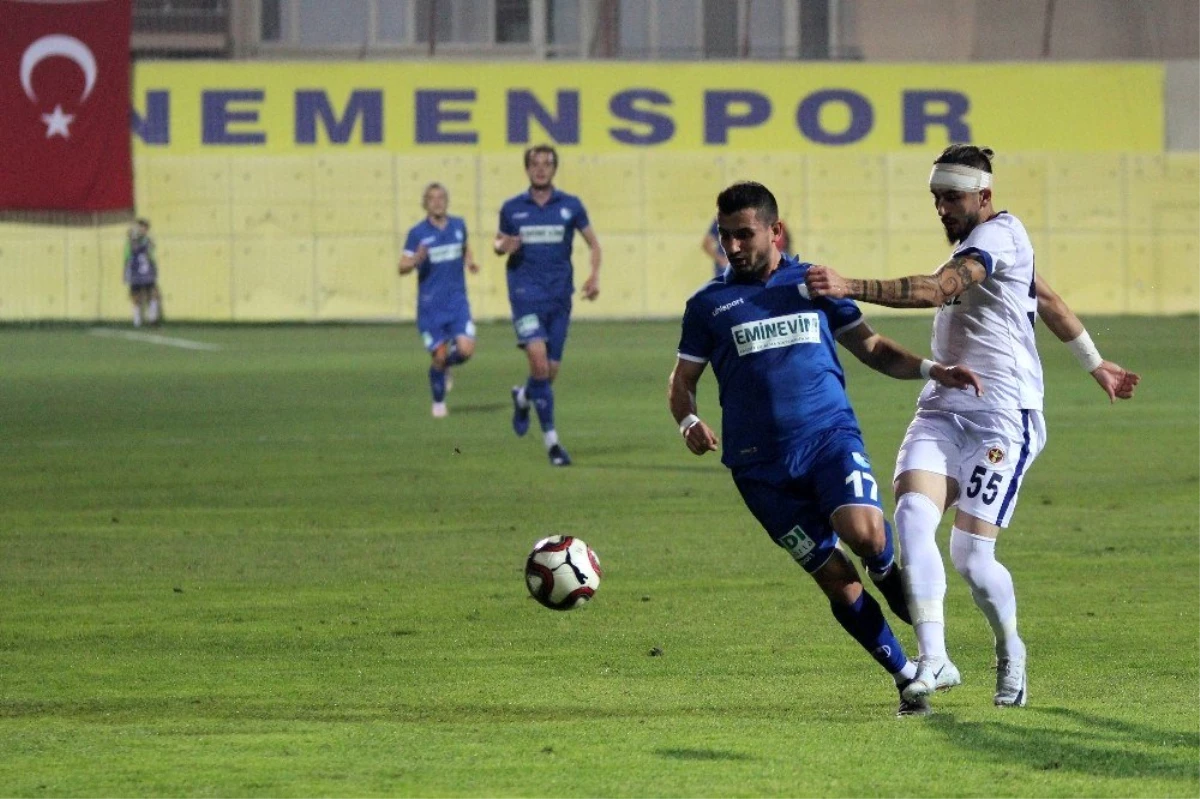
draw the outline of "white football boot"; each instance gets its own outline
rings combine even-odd
[[[431,413],[434,418],[444,418],[448,416],[448,408],[444,402],[433,402]]]
[[[1025,707],[1027,700],[1027,684],[1026,663],[1024,659],[1006,658],[998,658],[997,671],[996,691],[994,697],[994,704],[998,707]]]
[[[902,697],[905,701],[916,703],[919,699],[927,697],[937,691],[945,691],[962,683],[959,671],[947,657],[929,658],[922,657],[918,662],[917,675],[903,688]]]

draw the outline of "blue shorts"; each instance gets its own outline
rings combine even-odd
[[[438,348],[443,343],[455,340],[459,335],[474,339],[476,334],[476,330],[470,315],[469,308],[454,314],[442,314],[435,317],[418,316],[418,329],[426,349],[431,352]]]
[[[517,339],[518,346],[524,348],[530,341],[539,340],[546,342],[548,361],[561,362],[567,337],[570,319],[571,307],[570,302],[550,309],[528,310],[513,307],[513,324]]]
[[[806,571],[814,573],[829,560],[838,541],[830,520],[835,510],[846,505],[865,505],[882,509],[879,487],[874,477],[861,435],[857,430],[840,429],[830,431],[799,449],[788,453],[777,460],[750,464],[732,469],[734,482],[749,509],[777,545],[787,550]]]

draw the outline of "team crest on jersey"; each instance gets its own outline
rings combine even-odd
[[[569,220],[571,217],[571,213],[569,209],[565,208],[561,208],[560,213],[563,220]]]
[[[988,461],[993,464],[997,464],[1004,460],[1005,454],[1001,448],[993,446],[987,452],[986,456]]]
[[[456,240],[460,241],[464,240],[463,239],[463,233],[461,229],[459,229],[455,231]]]
[[[868,458],[860,452],[853,452],[852,457],[856,464],[862,469],[871,470],[871,465]]]

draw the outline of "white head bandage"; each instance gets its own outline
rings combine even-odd
[[[981,169],[959,164],[938,163],[933,166],[929,180],[930,190],[951,190],[973,192],[992,187],[992,174]]]

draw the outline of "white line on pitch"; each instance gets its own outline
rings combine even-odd
[[[93,328],[88,330],[89,335],[111,338],[117,338],[164,346],[168,346],[194,350],[216,351],[222,349],[219,345],[172,337],[126,330],[116,330],[105,328]]]

